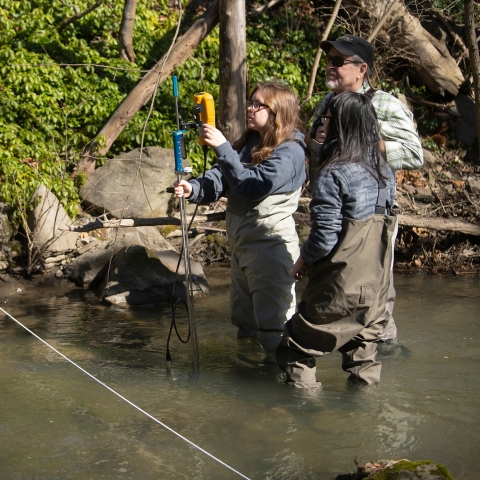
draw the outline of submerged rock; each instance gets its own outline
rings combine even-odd
[[[337,475],[336,480],[360,480],[364,479],[373,480],[453,480],[453,478],[446,468],[440,464],[436,464],[427,460],[417,461],[413,462],[405,459],[400,460],[381,460],[372,463],[368,462],[363,465],[359,465],[356,472],[352,472],[347,474]]]
[[[92,282],[90,286],[101,299],[120,306],[135,305],[153,305],[161,303],[169,303],[173,297],[178,298],[186,298],[186,288],[183,281],[185,273],[183,259],[180,265],[177,278],[175,273],[180,256],[176,251],[155,251],[139,245],[122,248],[100,271]],[[208,293],[208,283],[201,265],[197,262],[191,260],[191,268],[192,280],[198,293]],[[175,291],[172,290],[175,281]]]
[[[155,227],[129,227],[116,230],[114,229],[106,229],[105,238],[99,238],[93,239],[86,245],[79,250],[80,256],[76,257],[65,269],[65,275],[79,286],[88,286],[92,280],[96,277],[99,272],[121,249],[134,245],[140,245],[153,250],[175,250],[175,247],[163,237]]]

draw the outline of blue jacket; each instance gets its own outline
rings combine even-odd
[[[228,141],[213,149],[217,156],[217,164],[204,174],[202,193],[200,191],[201,177],[189,181],[193,187],[193,191],[189,201],[197,203],[210,203],[226,195],[228,189],[233,189],[237,194],[245,199],[259,201],[271,195],[294,192],[302,186],[306,178],[305,167],[305,150],[304,135],[296,130],[295,135],[295,141],[286,141],[275,148],[270,156],[258,165],[251,166],[251,152],[259,139],[259,135],[255,134],[250,137],[241,152],[237,153]]]
[[[337,243],[344,217],[359,220],[365,219],[375,214],[375,209],[378,193],[378,183],[371,173],[359,163],[350,163],[327,166],[320,171],[315,180],[310,206],[311,230],[308,238],[304,243],[301,249],[301,256],[306,263],[311,264],[327,256]],[[390,205],[393,205],[395,198],[395,177],[390,167],[383,161],[383,172],[385,177]]]

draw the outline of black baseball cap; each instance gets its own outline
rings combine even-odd
[[[325,41],[321,42],[320,47],[328,53],[328,52],[332,46],[341,53],[345,55],[358,55],[368,66],[371,70],[373,68],[374,56],[374,50],[371,44],[366,40],[360,37],[348,34],[346,34],[333,41]]]

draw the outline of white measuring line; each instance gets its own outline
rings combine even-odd
[[[139,407],[104,383],[99,380],[67,357],[45,341],[25,326],[6,311],[0,307],[0,311],[4,313],[15,322],[55,352],[80,370],[91,378],[126,402],[145,415],[175,435],[214,460],[246,480],[250,480],[248,477],[239,472],[189,440]]]

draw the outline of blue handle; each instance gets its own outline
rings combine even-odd
[[[178,85],[177,76],[174,76],[172,77],[173,81],[173,94],[175,98],[178,98]]]
[[[183,142],[184,142],[183,136],[184,130],[174,131],[173,134],[174,149],[175,167],[175,173],[185,173],[183,166],[184,152],[184,146]]]

